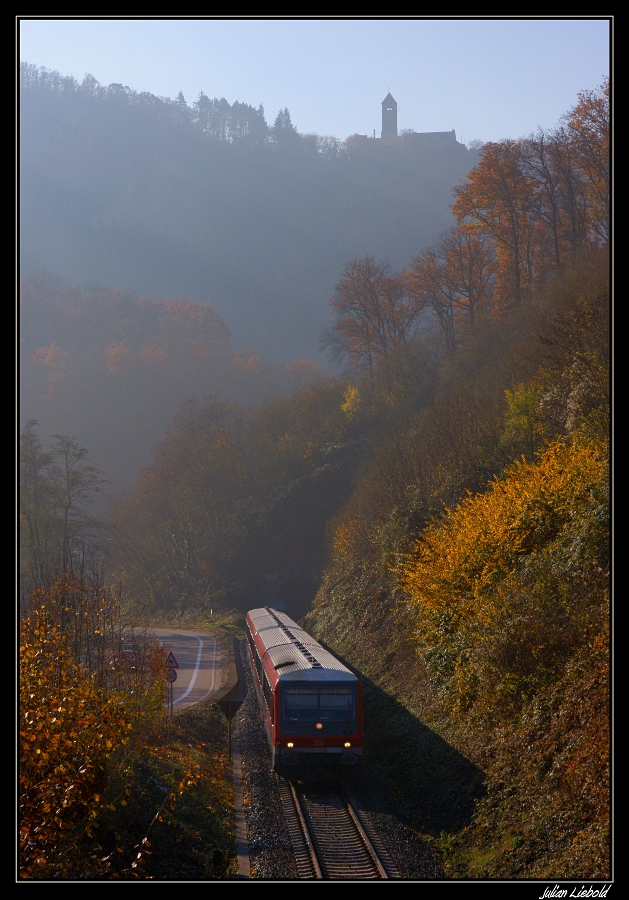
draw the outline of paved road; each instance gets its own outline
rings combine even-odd
[[[178,712],[203,700],[218,690],[226,674],[227,656],[227,647],[224,639],[200,632],[170,628],[152,629],[166,652],[172,652],[179,667],[176,669],[177,679],[173,684],[173,711]]]

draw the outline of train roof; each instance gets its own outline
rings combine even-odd
[[[249,610],[247,616],[264,649],[264,654],[282,682],[291,680],[304,681],[320,680],[331,681],[356,681],[356,676],[333,655],[283,612],[267,607]]]

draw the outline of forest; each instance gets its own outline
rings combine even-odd
[[[378,148],[378,142],[299,134],[287,109],[280,110],[270,126],[262,109],[200,94],[190,106],[181,94],[175,101],[115,84],[104,86],[87,74],[82,81],[22,62],[20,73],[20,267],[23,277],[47,270],[75,285],[123,288],[162,302],[179,295],[204,305],[211,303],[233,334],[236,347],[247,346],[271,363],[287,363],[298,357],[319,363],[318,334],[329,322],[328,300],[343,262],[367,254],[390,259],[394,266],[401,266],[416,248],[425,245],[450,224],[451,188],[477,163],[478,153],[453,140],[451,149],[421,150],[401,138],[396,147]]]
[[[269,604],[285,610],[347,661],[363,679],[367,705],[388,724],[367,736],[383,777],[451,878],[610,879],[610,558],[610,208],[609,84],[598,89],[583,92],[554,129],[482,146],[477,159],[452,185],[452,216],[426,239],[410,229],[394,255],[358,239],[359,252],[327,260],[336,273],[316,342],[339,368],[320,371],[307,360],[269,365],[234,348],[219,304],[189,298],[153,299],[134,290],[71,286],[64,277],[26,272],[23,286],[24,364],[34,395],[67,417],[49,446],[35,415],[28,415],[21,436],[20,595],[29,673],[49,616],[69,655],[76,634],[62,614],[74,565],[103,565],[126,614],[180,621],[217,612],[241,616],[249,607]],[[88,395],[96,423],[112,428],[111,406],[127,403],[125,415],[133,420],[153,388],[151,455],[133,480],[89,514],[106,478],[76,437],[69,412]],[[263,112],[198,102],[189,112],[179,108],[191,141],[210,135],[214,152],[238,153],[240,138],[273,160],[281,144],[276,129],[290,131],[287,110],[277,117],[275,139],[262,129]],[[351,139],[324,152],[315,141],[317,165],[353,169]],[[42,85],[30,69],[34,99],[45,90],[70,108],[85,86]],[[95,578],[91,611],[117,598]],[[47,871],[27,839],[28,874]],[[32,779],[24,787],[32,822],[39,814]],[[164,103],[158,114],[171,128],[178,105]],[[102,678],[102,665],[81,648],[87,669]],[[127,110],[145,102],[127,93],[119,99]],[[113,89],[93,89],[104,110]],[[129,687],[111,684],[99,702]],[[153,703],[146,659],[146,703]],[[61,690],[51,673],[41,680]]]

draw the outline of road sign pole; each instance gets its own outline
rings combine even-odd
[[[177,671],[173,668],[168,668],[166,671],[166,679],[170,686],[170,693],[169,697],[170,701],[170,717],[172,721],[173,715],[173,698],[174,682],[177,678]],[[172,657],[175,665],[177,665],[176,661],[174,661],[174,656],[173,658],[171,653],[169,658]]]
[[[239,654],[231,635],[228,640],[228,663],[229,667],[228,686],[216,700],[227,719],[228,727],[228,760],[232,762],[232,718],[237,712],[245,697],[245,681],[239,669]]]

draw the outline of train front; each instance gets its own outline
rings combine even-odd
[[[363,751],[362,712],[362,696],[360,683],[352,672],[319,668],[294,671],[280,675],[276,688],[276,702],[277,716],[275,744],[278,764],[287,766],[307,762],[322,762],[352,765],[357,763]]]

